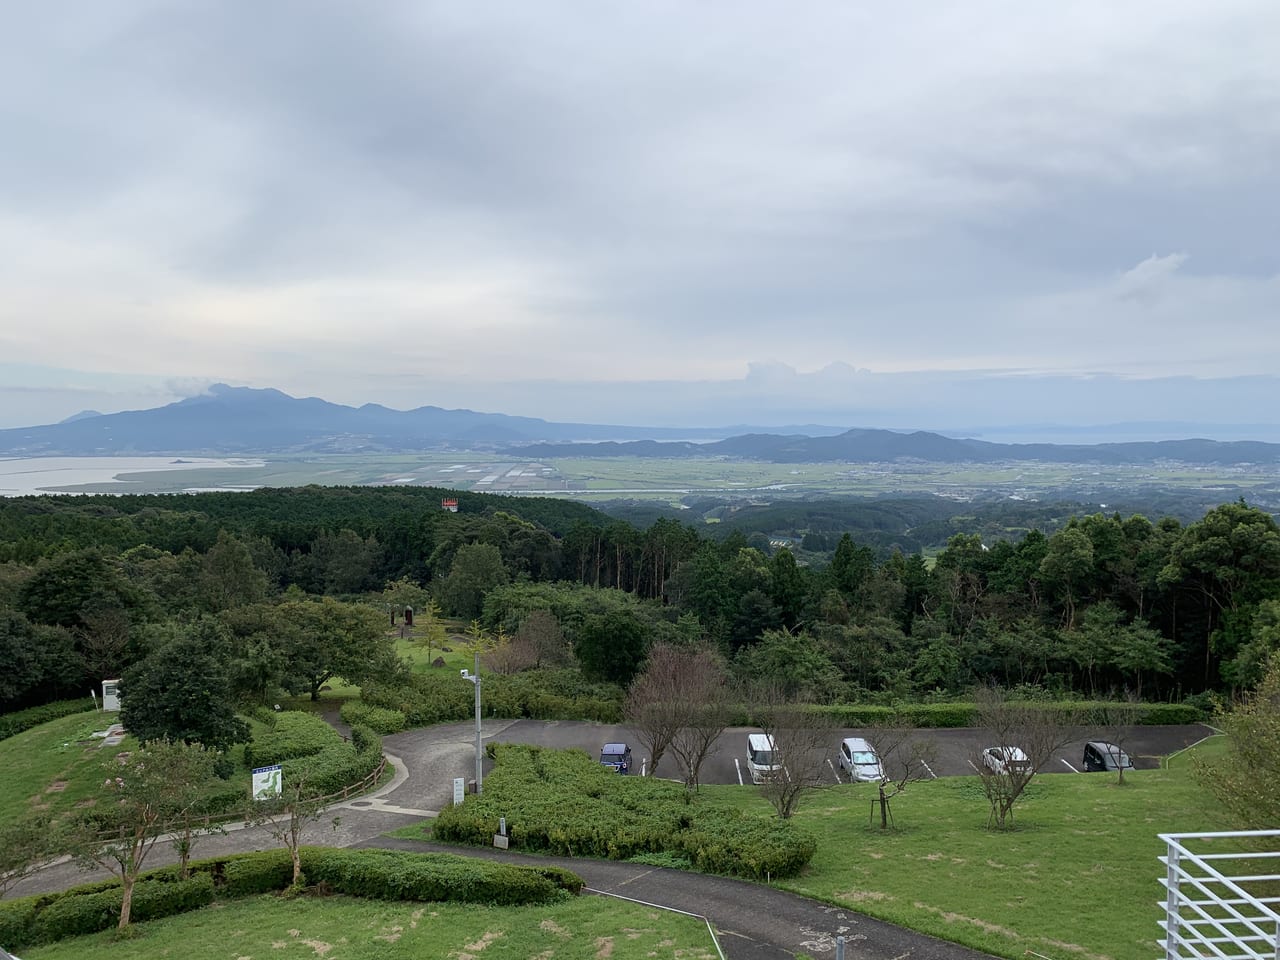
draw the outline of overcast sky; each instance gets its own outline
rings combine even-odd
[[[0,47],[0,427],[49,422],[88,407],[106,411],[159,405],[221,381],[358,404],[458,406],[566,420],[627,423],[826,423],[927,428],[1168,420],[1196,423],[1274,423],[1280,358],[1280,8],[1274,0],[1030,3],[485,2],[89,2],[10,5]]]

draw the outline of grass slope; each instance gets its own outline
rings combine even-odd
[[[274,958],[329,958],[339,960],[441,960],[468,956],[537,957],[559,960],[674,958],[712,960],[717,954],[704,924],[689,917],[598,897],[583,897],[548,906],[488,908],[470,904],[392,903],[337,897],[284,899],[268,896],[214,907],[138,926],[139,936],[117,941],[109,932],[24,951],[26,960],[69,960],[92,956],[97,960],[156,960],[181,957]]]
[[[97,767],[109,754],[102,749],[100,739],[91,739],[94,732],[104,730],[118,719],[118,714],[91,711],[60,718],[23,732],[0,743],[0,756],[3,760],[4,777],[0,777],[0,824],[18,820],[24,813],[39,809],[55,815],[68,811],[80,803],[90,802],[98,793],[101,783]],[[118,749],[130,749],[133,743],[130,737]]]
[[[1020,959],[1028,950],[1054,958],[1075,957],[1090,960],[1148,960],[1157,953],[1162,844],[1157,833],[1229,828],[1209,797],[1192,779],[1188,762],[1171,769],[1135,772],[1119,787],[1111,775],[1057,775],[1037,778],[1016,810],[1016,829],[1001,833],[985,829],[987,806],[975,777],[960,777],[915,784],[893,804],[897,827],[885,833],[869,823],[871,792],[866,786],[843,785],[809,798],[794,819],[819,837],[818,850],[805,874],[776,885],[1000,956]],[[743,804],[764,806],[753,793],[720,787]]]

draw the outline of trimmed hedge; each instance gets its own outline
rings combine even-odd
[[[977,706],[971,703],[930,703],[926,704],[904,704],[895,708],[868,704],[841,704],[817,706],[812,708],[829,717],[835,726],[856,728],[895,722],[922,728],[954,728],[979,726]],[[1133,705],[1137,715],[1136,723],[1148,725],[1188,724],[1205,720],[1204,712],[1192,704],[1142,703]],[[1105,701],[1026,701],[1023,705],[1031,709],[1062,709],[1079,713],[1083,723],[1093,722],[1115,704]]]
[[[586,719],[609,723],[620,722],[624,691],[614,684],[588,682],[575,670],[547,670],[527,671],[513,675],[486,674],[483,705],[487,715],[492,717],[567,720]],[[458,684],[456,674],[427,673],[413,675],[408,683],[394,686],[367,684],[361,688],[362,704],[397,712],[403,716],[407,726],[416,727],[469,719],[473,713],[473,692],[464,684]]]
[[[1205,711],[1194,705],[1186,703],[1178,704],[1166,703],[1168,704],[1149,704],[1139,721],[1143,725],[1178,725],[1199,723],[1206,719]]]
[[[326,796],[340,792],[343,788],[357,783],[374,772],[382,760],[382,739],[367,727],[353,727],[353,739],[349,742],[339,739],[316,754],[283,761],[282,767],[284,776],[288,778],[305,775],[307,791],[310,796]]]
[[[494,861],[483,861],[445,854],[417,854],[398,851],[316,848],[305,851],[302,866],[308,882],[321,885],[335,892],[372,899],[430,901],[454,901],[505,906],[544,903],[554,899],[559,888],[550,878],[536,871]]]
[[[388,900],[447,901],[507,905],[545,903],[567,893],[577,894],[584,884],[579,876],[556,867],[530,868],[449,854],[302,847],[299,853],[308,879],[335,893]],[[292,864],[287,850],[278,849],[191,862],[189,879],[181,880],[174,865],[142,874],[134,888],[130,918],[138,922],[173,915],[225,900],[286,890],[292,881]],[[90,883],[59,893],[0,901],[0,943],[18,949],[113,928],[118,922],[122,893],[118,880]]]
[[[259,767],[282,763],[287,760],[316,755],[335,744],[341,743],[341,735],[318,715],[300,711],[288,711],[275,714],[270,729],[244,747],[245,763],[252,767]]]
[[[406,726],[406,717],[400,710],[377,707],[358,701],[347,701],[340,709],[341,719],[350,726],[360,725],[365,726],[382,735],[389,735],[403,731]]]
[[[74,699],[57,701],[5,714],[0,716],[0,740],[9,738],[41,724],[70,715],[96,710],[93,700]]]
[[[690,798],[682,785],[651,778],[618,776],[579,750],[554,750],[515,744],[494,744],[496,767],[486,781],[484,794],[443,810],[434,822],[433,833],[440,840],[488,846],[501,816],[506,816],[511,847],[560,855],[589,856],[620,860],[647,854],[668,854],[684,857],[702,870],[760,879],[794,876],[812,857],[817,848],[813,837],[789,821],[747,815],[740,811],[706,806],[699,797]]]

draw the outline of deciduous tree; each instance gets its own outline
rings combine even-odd
[[[836,739],[836,728],[829,715],[794,700],[781,685],[774,684],[755,685],[747,695],[749,709],[762,731],[771,738],[773,745],[773,763],[781,769],[759,785],[760,792],[773,807],[781,819],[790,819],[805,795],[836,782],[829,760],[829,752]]]
[[[988,825],[1005,830],[1011,823],[1014,808],[1035,776],[1052,758],[1053,753],[1076,737],[1075,728],[1082,719],[1075,711],[1052,704],[1016,702],[1009,700],[1000,688],[989,687],[978,690],[975,696],[979,725],[987,736],[986,746],[1003,750],[1004,763],[994,767],[988,763],[981,749],[970,758],[977,771],[983,791],[990,808]],[[1010,751],[1020,749],[1027,760],[1010,762]]]
[[[205,784],[213,777],[214,754],[201,746],[156,739],[140,749],[111,758],[104,765],[101,804],[93,808],[95,815],[82,817],[71,827],[66,839],[73,856],[83,865],[104,867],[121,880],[123,893],[118,926],[123,929],[129,925],[133,887],[154,845],[182,814],[200,801]]]

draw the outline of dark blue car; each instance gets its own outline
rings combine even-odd
[[[619,773],[628,774],[631,764],[631,748],[625,743],[606,743],[601,750],[600,759],[601,764],[612,768]]]

